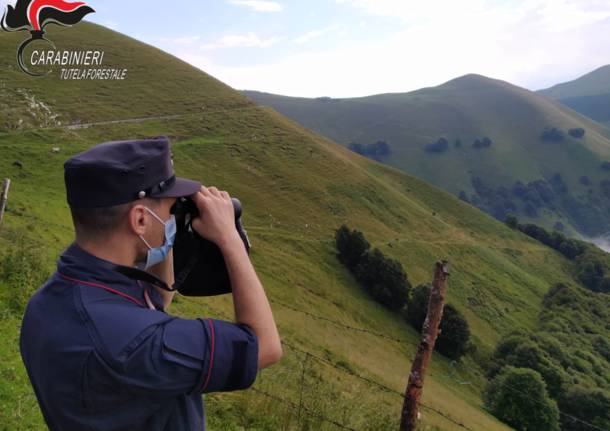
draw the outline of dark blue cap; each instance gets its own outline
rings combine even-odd
[[[118,205],[146,197],[158,198],[165,197],[180,197],[192,195],[200,189],[202,183],[175,176],[170,150],[170,143],[168,137],[160,136],[151,139],[116,141],[102,143],[72,157],[64,163],[64,174],[68,203],[73,208],[91,208]]]

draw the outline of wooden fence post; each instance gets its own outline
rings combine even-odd
[[[3,182],[2,191],[0,195],[0,227],[2,226],[3,218],[6,205],[8,198],[8,193],[10,185],[10,179],[6,178]]]
[[[428,304],[427,315],[422,330],[422,337],[413,362],[406,390],[401,417],[400,427],[400,431],[414,431],[417,425],[419,406],[423,390],[424,379],[427,368],[431,358],[443,312],[445,292],[446,293],[449,264],[447,261],[440,261],[436,263],[434,278]]]

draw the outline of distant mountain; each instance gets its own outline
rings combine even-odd
[[[497,80],[478,75],[466,75],[436,87],[426,88],[408,93],[384,94],[365,97],[340,99],[324,98],[296,98],[250,91],[243,92],[257,103],[269,106],[309,128],[355,151],[424,179],[456,195],[500,219],[511,213],[530,221],[568,232],[596,236],[610,230],[610,162],[610,130],[537,93]]]
[[[606,125],[610,126],[610,65],[605,65],[587,74],[572,81],[555,85],[547,89],[541,90],[538,93],[557,100],[563,104],[580,113]]]

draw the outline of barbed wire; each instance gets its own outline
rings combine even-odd
[[[301,409],[311,416],[315,417],[321,420],[332,424],[339,428],[352,431],[357,431],[355,428],[345,425],[333,419],[327,417],[305,406],[300,406],[295,403],[291,401],[269,393],[261,389],[255,387],[251,387],[250,389],[265,396],[290,406],[294,409]]]
[[[404,394],[390,387],[379,382],[363,376],[349,369],[337,365],[310,352],[308,352],[282,340],[282,344],[285,345],[295,351],[307,354],[312,358],[319,362],[327,365],[361,380],[369,384],[377,387],[387,392],[398,396],[402,399],[404,398]],[[420,406],[436,413],[456,425],[469,431],[475,431],[464,424],[456,420],[439,410],[420,401]],[[432,374],[427,374],[431,377],[436,377]]]
[[[277,300],[269,298],[269,302],[279,305],[286,308],[309,316],[313,318],[331,323],[337,326],[342,327],[349,330],[360,332],[368,333],[376,336],[382,338],[398,343],[410,344],[417,347],[420,344],[414,342],[390,336],[386,334],[364,328],[351,326],[326,317],[314,314],[304,310],[299,309],[295,307],[289,305]]]
[[[332,367],[340,371],[387,392],[403,398],[404,394],[388,386],[364,376],[361,375],[347,368],[339,366],[328,360],[306,350],[300,348],[282,339],[282,344],[296,352],[301,353],[321,363]],[[458,421],[441,411],[420,401],[420,406],[441,416],[453,424],[469,431],[475,431],[464,424]],[[224,318],[228,317],[225,313],[217,309],[210,307],[209,308],[215,313]],[[427,373],[431,377],[438,377],[431,373]]]

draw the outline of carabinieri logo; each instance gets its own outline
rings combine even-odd
[[[32,42],[38,40],[43,40],[55,47],[54,43],[44,37],[46,25],[53,23],[68,27],[72,26],[80,22],[86,15],[95,11],[83,2],[78,2],[70,3],[63,0],[17,0],[15,7],[8,5],[2,17],[1,25],[4,30],[10,32],[25,30],[29,30],[31,34],[31,38],[24,41],[19,47],[17,53],[17,58],[20,68],[27,74],[33,76],[42,76],[46,73],[36,73],[29,70],[26,66],[23,60],[24,49]]]

